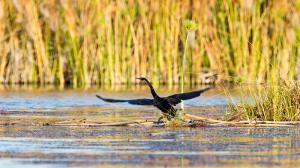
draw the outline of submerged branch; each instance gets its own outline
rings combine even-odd
[[[175,119],[171,121],[163,122],[158,122],[154,120],[140,120],[128,121],[108,122],[104,123],[100,122],[99,123],[85,120],[73,121],[75,120],[64,121],[50,122],[44,123],[38,122],[34,123],[34,122],[30,123],[14,122],[0,122],[0,126],[18,125],[33,126],[82,126],[86,127],[93,126],[91,127],[112,126],[127,126],[132,127],[132,126],[155,127],[193,127],[216,126],[221,126],[244,127],[253,127],[257,126],[262,127],[272,127],[295,126],[300,126],[300,121],[257,121],[253,120],[233,121],[226,121],[218,120],[201,116],[197,116],[189,114],[182,114],[181,120],[177,120]]]

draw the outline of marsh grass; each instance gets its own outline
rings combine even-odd
[[[230,103],[229,106],[229,110],[231,114],[241,114],[239,119],[243,120],[244,119],[250,120],[273,121],[300,121],[300,83],[295,83],[291,84],[283,83],[285,84],[280,84],[269,86],[262,90],[257,92],[250,92],[250,96],[253,98],[249,101],[249,100],[242,99],[240,103],[236,104]]]
[[[89,1],[81,0],[76,1],[68,0],[63,1],[57,0],[38,1],[34,0],[0,0],[0,83],[36,83],[40,84],[53,83],[62,85],[69,84],[76,86],[99,84],[115,85],[120,84],[133,84],[136,76],[144,76],[151,77],[155,85],[163,83],[170,86],[180,83],[181,71],[185,74],[184,84],[196,84],[202,82],[200,74],[207,71],[212,71],[218,74],[219,81],[242,82],[257,82],[276,81],[278,77],[289,80],[299,78],[300,16],[300,0],[269,1],[249,0],[226,1],[220,0],[187,1],[183,0],[174,1],[170,0],[161,1],[135,0],[122,1],[96,0]],[[193,34],[193,40],[187,41],[192,45],[185,54],[185,69],[183,70],[181,65],[184,41],[186,35],[182,28],[184,20],[192,20],[197,23],[197,30]]]

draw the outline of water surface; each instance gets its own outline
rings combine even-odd
[[[73,122],[94,123],[137,120],[142,119],[153,120],[159,118],[160,112],[151,106],[133,106],[126,103],[114,104],[108,104],[96,98],[94,94],[101,94],[108,97],[129,98],[150,97],[146,87],[131,89],[100,89],[96,88],[86,89],[29,88],[0,88],[0,104],[1,108],[0,115],[1,120],[0,133],[0,164],[9,167],[113,167],[123,166],[128,167],[240,167],[294,167],[299,166],[300,150],[299,127],[210,127],[188,128],[150,128],[141,126],[127,127],[48,126],[42,123],[63,122]],[[222,87],[212,90],[195,99],[185,102],[185,111],[192,114],[208,116],[221,119],[225,113],[225,106],[228,102]],[[177,89],[159,88],[159,94],[166,95],[176,92]],[[244,96],[236,89],[231,87],[228,91],[237,99]],[[194,90],[198,88],[186,88],[187,91]]]

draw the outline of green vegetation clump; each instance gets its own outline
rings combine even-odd
[[[283,84],[270,86],[263,90],[255,93],[251,95],[254,102],[245,101],[245,100],[236,105],[230,103],[229,107],[231,114],[240,114],[241,119],[255,120],[268,121],[300,121],[300,83],[295,83],[293,84]]]

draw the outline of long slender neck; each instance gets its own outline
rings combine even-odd
[[[154,98],[159,97],[155,91],[153,87],[150,82],[146,79],[143,80],[147,83],[147,84],[149,87],[151,91],[151,95],[152,94]]]

